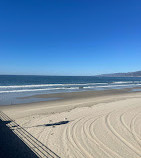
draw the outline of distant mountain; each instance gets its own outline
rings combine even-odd
[[[141,71],[135,71],[137,72],[133,72],[121,73],[117,73],[107,74],[97,75],[97,77],[141,77]]]

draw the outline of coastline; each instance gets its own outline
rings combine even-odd
[[[68,93],[57,93],[47,94],[35,95],[27,97],[22,97],[23,99],[26,98],[25,99],[34,97],[35,98],[45,98],[47,99],[58,98],[60,99],[44,101],[29,103],[24,104],[6,105],[2,105],[0,106],[0,110],[6,113],[6,114],[14,119],[17,118],[29,116],[37,114],[45,114],[49,115],[53,113],[64,112],[68,110],[71,110],[78,107],[89,107],[93,105],[93,104],[97,104],[101,103],[105,101],[105,102],[114,100],[115,98],[119,98],[118,99],[127,97],[133,94],[137,94],[137,95],[141,93],[140,91],[133,91],[131,90],[137,89],[141,89],[141,87],[134,87],[134,88],[114,89],[107,90],[93,91],[70,92]],[[75,104],[75,106],[73,105],[71,106],[70,104]]]

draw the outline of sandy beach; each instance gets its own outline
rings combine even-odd
[[[19,105],[5,106],[1,106],[0,109],[2,112],[15,121],[21,128],[25,130],[39,141],[44,145],[50,149],[61,158],[141,158],[141,92],[129,92],[128,93],[129,89],[124,89],[120,90],[112,90],[93,92],[77,92],[62,94],[54,94],[39,96],[35,97],[58,97],[62,99],[52,101]],[[14,128],[13,130],[16,135],[18,135],[18,128]],[[27,143],[30,149],[31,145],[29,141],[25,139],[26,145]]]
[[[130,0],[126,1],[122,0],[93,0],[87,1],[71,0],[25,0],[21,1],[1,0],[0,3],[0,70],[0,158],[141,158],[141,0]]]

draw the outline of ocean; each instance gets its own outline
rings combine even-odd
[[[86,91],[95,91],[102,90],[115,89],[130,88],[140,86],[141,88],[141,77],[104,77],[84,76],[43,76],[11,75],[0,75],[0,105],[9,105],[25,103],[44,101],[51,100],[60,99],[58,98],[47,98],[49,99],[41,98],[33,98],[35,97],[29,98],[23,98],[21,97],[25,97],[42,94],[57,93],[63,93]]]

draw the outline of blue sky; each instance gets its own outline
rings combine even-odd
[[[141,0],[25,0],[21,1],[17,0],[2,0],[0,3],[0,74],[28,74],[51,75],[92,75],[104,73],[123,72],[141,70]]]

